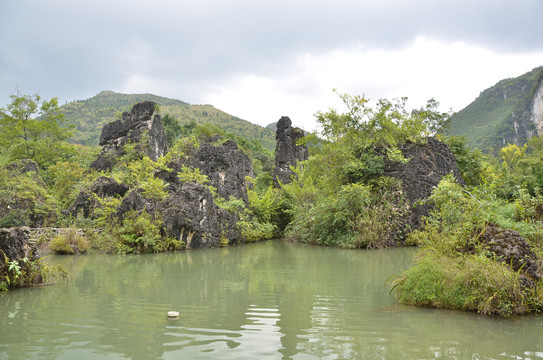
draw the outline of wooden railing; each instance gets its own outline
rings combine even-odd
[[[73,228],[62,228],[44,227],[42,228],[29,228],[29,240],[32,242],[45,241],[49,241],[57,236],[65,234]],[[76,229],[77,235],[84,236],[84,229]]]

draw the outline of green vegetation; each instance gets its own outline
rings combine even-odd
[[[296,179],[283,187],[282,207],[288,223],[286,237],[310,243],[351,248],[371,248],[384,247],[388,243],[395,240],[401,227],[401,220],[409,210],[398,180],[384,176],[384,161],[407,163],[398,146],[406,141],[423,143],[427,136],[447,123],[448,114],[436,112],[438,103],[431,99],[426,107],[409,112],[405,109],[407,98],[393,100],[379,100],[375,109],[368,106],[368,101],[365,97],[339,94],[348,111],[340,113],[334,109],[317,113],[316,117],[322,127],[325,140],[318,146],[312,147],[309,159],[299,164],[296,170]],[[313,140],[309,136],[306,141]]]
[[[77,228],[72,227],[67,230],[68,231],[64,234],[59,235],[52,239],[49,244],[49,248],[53,251],[58,254],[74,254],[85,253],[88,251],[89,245],[87,239],[83,236],[78,234]]]
[[[0,250],[0,291],[6,291],[10,289],[29,286],[58,278],[65,279],[67,275],[66,271],[62,266],[50,267],[47,263],[42,261],[42,259],[32,260],[27,257],[19,260],[10,259]]]
[[[64,142],[71,136],[70,127],[65,125],[65,118],[58,106],[58,101],[55,97],[49,101],[44,101],[37,95],[32,96],[24,95],[12,95],[10,105],[0,111],[0,146],[7,150],[6,154],[10,160],[29,159],[44,167],[68,156],[73,152],[73,147]]]
[[[409,304],[474,311],[487,315],[493,314],[503,316],[520,315],[528,313],[539,313],[543,308],[543,289],[540,284],[536,286],[527,286],[520,271],[513,269],[512,264],[498,261],[496,257],[480,239],[490,224],[495,223],[506,228],[515,228],[530,241],[540,256],[543,251],[543,229],[540,222],[528,222],[512,224],[510,216],[504,217],[503,210],[504,203],[488,193],[484,194],[481,189],[474,195],[456,183],[455,179],[449,176],[443,179],[430,198],[436,208],[427,219],[426,226],[410,234],[410,240],[423,246],[416,265],[401,276],[393,281],[393,288],[400,301]],[[517,202],[518,209],[525,209],[526,205]]]
[[[7,110],[2,109],[0,123],[0,226],[46,225],[75,227],[72,231],[53,240],[50,245],[52,250],[67,253],[87,251],[87,244],[74,232],[76,227],[95,229],[88,238],[89,246],[111,253],[122,254],[183,250],[186,244],[165,234],[160,208],[171,190],[162,175],[168,176],[175,161],[180,170],[175,175],[180,182],[196,182],[206,187],[222,213],[230,212],[242,235],[248,242],[281,236],[311,244],[349,248],[383,248],[408,235],[405,243],[422,246],[420,256],[414,267],[393,280],[393,290],[403,303],[466,310],[503,316],[540,312],[543,307],[543,285],[512,262],[503,262],[482,240],[492,228],[515,230],[526,239],[534,254],[541,257],[543,250],[543,138],[533,138],[524,146],[506,144],[494,155],[470,149],[468,138],[441,135],[450,123],[449,114],[437,112],[438,104],[433,98],[422,109],[406,110],[406,99],[379,100],[373,108],[364,96],[339,94],[345,105],[344,113],[333,109],[315,114],[322,128],[321,139],[312,133],[301,140],[309,147],[310,157],[293,168],[293,181],[279,189],[272,187],[273,155],[256,136],[248,137],[237,131],[226,130],[173,111],[174,106],[187,110],[190,105],[174,100],[161,103],[162,111],[169,109],[164,119],[171,152],[154,162],[135,144],[127,144],[112,173],[88,172],[88,165],[97,156],[97,148],[66,143],[72,131],[66,126],[54,100],[42,102],[38,97],[14,96]],[[384,174],[387,164],[410,163],[400,149],[406,144],[424,144],[428,137],[436,135],[449,145],[456,158],[466,186],[460,186],[452,176],[445,176],[428,201],[433,209],[421,228],[409,233],[404,223],[410,208],[400,181]],[[222,199],[205,174],[184,162],[204,142],[220,145],[231,138],[252,160],[255,178],[248,178],[248,204],[237,198]],[[121,210],[121,197],[94,195],[95,206],[88,218],[73,218],[65,212],[77,196],[100,176],[109,176],[130,187],[129,193],[145,199],[142,211]],[[26,261],[6,259],[4,254],[5,274],[0,287],[25,284],[43,267]],[[112,93],[101,93],[99,98],[81,103],[81,107],[105,103],[116,110],[124,100],[121,111],[139,99]],[[227,232],[222,232],[220,246],[230,245]],[[205,117],[220,118],[210,106]],[[35,137],[25,137],[27,130]],[[10,142],[10,135],[19,140]]]
[[[526,131],[535,131],[535,127],[527,115],[531,113],[529,109],[531,101],[534,97],[535,93],[542,83],[543,77],[543,67],[539,67],[517,78],[503,80],[481,93],[479,97],[464,109],[453,115],[449,129],[449,135],[466,136],[468,147],[489,151],[494,151],[501,148],[504,144],[504,140],[513,144],[513,138],[517,139],[516,143],[521,145],[527,142]],[[517,133],[514,123],[519,127]]]
[[[408,241],[424,247],[415,266],[393,281],[394,290],[401,302],[409,304],[475,311],[480,313],[508,316],[542,312],[543,306],[543,287],[540,280],[532,279],[520,269],[514,269],[512,263],[500,261],[481,239],[491,226],[518,231],[528,242],[531,249],[540,259],[543,255],[543,198],[540,193],[543,185],[540,176],[543,150],[541,137],[531,138],[527,146],[520,147],[509,144],[500,150],[500,159],[468,149],[465,139],[452,137],[445,139],[457,157],[459,166],[468,186],[464,189],[451,177],[444,178],[429,200],[435,205],[435,209],[427,219],[424,227],[410,234]],[[527,285],[527,275],[529,280],[534,285]]]
[[[171,146],[179,133],[179,126],[210,125],[218,127],[229,133],[235,134],[248,139],[256,141],[270,151],[275,149],[275,132],[269,129],[263,128],[219,110],[210,105],[191,105],[180,100],[170,99],[150,94],[122,94],[109,91],[103,91],[90,99],[75,101],[62,106],[61,110],[70,124],[74,125],[74,135],[71,139],[72,142],[85,145],[98,145],[102,127],[111,121],[123,111],[129,111],[134,104],[143,101],[152,101],[160,106],[160,111],[167,119],[163,118],[167,137]]]

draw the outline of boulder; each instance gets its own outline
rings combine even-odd
[[[35,262],[38,258],[36,245],[29,240],[29,227],[15,227],[13,228],[4,228],[0,229],[0,268],[2,268],[6,261],[6,256],[9,261],[15,260],[20,261],[25,258]]]
[[[35,244],[30,242],[29,237],[29,228],[25,227],[16,227],[14,228],[4,228],[0,229],[0,286],[15,287],[25,286],[35,284],[42,283],[44,279],[39,267],[37,269],[35,261],[39,259],[38,253]],[[10,267],[9,262],[17,262],[20,273],[18,277],[14,278],[14,271],[9,269]],[[11,277],[11,281],[7,280]]]
[[[289,117],[283,116],[277,124],[276,137],[275,164],[273,175],[273,181],[274,187],[279,188],[283,184],[290,184],[293,173],[290,169],[290,166],[296,166],[297,162],[307,160],[308,156],[308,150],[306,145],[297,145],[296,142],[304,136],[304,131],[298,128],[292,127],[292,123]]]
[[[110,197],[122,197],[125,195],[129,188],[126,184],[120,184],[113,178],[102,176],[95,180],[93,184],[86,189],[80,192],[78,196],[70,208],[64,212],[76,217],[81,214],[83,217],[87,218],[91,217],[93,209],[100,206],[96,199],[95,195],[101,198]]]
[[[239,243],[242,239],[236,224],[237,216],[217,206],[214,202],[211,192],[203,185],[192,182],[185,182],[181,184],[170,184],[169,188],[170,192],[168,197],[163,201],[156,204],[142,195],[139,191],[133,190],[124,198],[117,214],[122,218],[125,213],[131,210],[136,211],[146,210],[151,213],[157,212],[162,217],[163,227],[167,235],[183,241],[188,248],[216,247],[221,245],[221,239],[228,238],[230,244]]]
[[[9,170],[16,173],[23,174],[29,172],[33,172],[37,174],[39,173],[39,167],[37,163],[30,159],[23,159],[14,162],[8,165],[7,168]]]
[[[156,106],[155,102],[146,101],[134,105],[130,113],[123,112],[121,119],[111,122],[103,127],[100,139],[100,144],[102,148],[101,152],[98,158],[89,167],[98,171],[111,171],[115,164],[117,158],[123,154],[123,146],[130,143],[135,143],[137,151],[142,152],[149,156],[153,161],[166,154],[168,150],[168,145],[164,130],[161,116],[158,113],[153,116]]]
[[[202,144],[188,160],[189,166],[200,169],[200,171],[208,177],[211,185],[217,188],[218,195],[227,200],[232,196],[241,199],[247,204],[248,200],[245,177],[248,176],[253,176],[252,162],[244,152],[239,149],[235,141],[228,140],[220,146],[216,146],[209,144]]]
[[[405,164],[391,161],[385,158],[385,163],[384,174],[401,180],[403,192],[409,202],[410,208],[404,227],[404,235],[410,230],[419,228],[423,216],[429,215],[432,205],[428,203],[420,203],[418,202],[429,198],[433,190],[445,175],[452,173],[460,184],[465,185],[464,181],[458,168],[456,162],[456,158],[446,144],[434,138],[429,138],[426,144],[410,143],[406,143],[400,147],[403,156],[410,160]]]
[[[528,276],[532,282],[541,280],[543,275],[543,263],[532,249],[529,243],[516,231],[507,229],[503,229],[494,224],[488,224],[486,228],[478,240],[489,252],[490,256],[501,262],[511,265],[514,271],[520,271]]]

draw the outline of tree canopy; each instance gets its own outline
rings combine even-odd
[[[57,97],[48,101],[44,100],[38,95],[23,95],[17,94],[10,96],[12,102],[5,108],[0,109],[0,143],[10,160],[30,159],[36,162],[40,167],[44,167],[70,155],[73,151],[72,146],[65,142],[72,134],[71,127],[66,125],[64,117],[60,110]]]

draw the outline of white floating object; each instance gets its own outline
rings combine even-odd
[[[179,312],[177,311],[169,311],[168,314],[168,319],[172,320],[176,320],[179,319]]]

